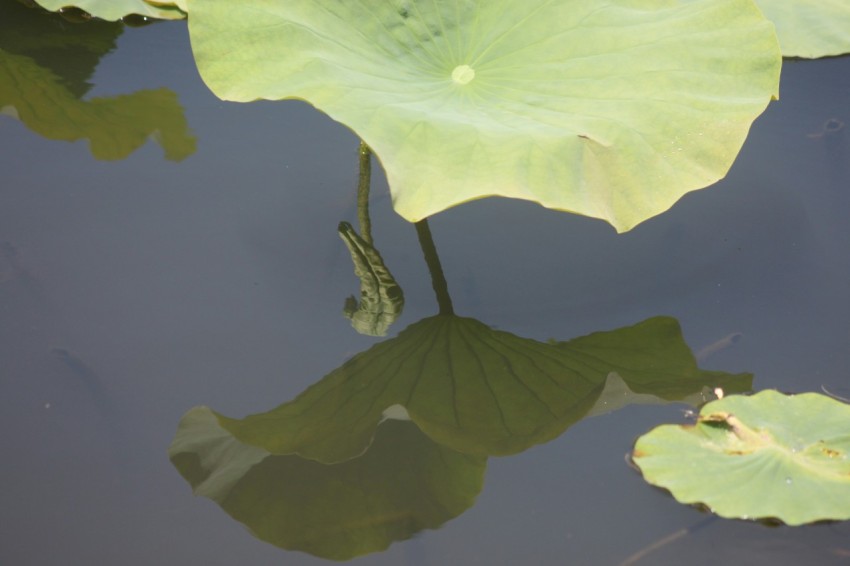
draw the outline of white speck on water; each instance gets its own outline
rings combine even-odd
[[[786,484],[791,485],[793,483],[793,479],[790,477],[786,477],[785,482]]]

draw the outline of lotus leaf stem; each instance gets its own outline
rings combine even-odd
[[[435,292],[439,308],[440,315],[453,315],[454,313],[452,302],[448,290],[447,284],[431,233],[427,220],[427,218],[415,223],[416,231],[425,260],[430,272],[432,281],[432,285]]]
[[[359,147],[359,172],[357,194],[357,210],[359,226],[362,239],[371,246],[373,244],[371,229],[371,222],[369,214],[369,201],[371,178],[371,150],[367,144],[361,140]]]

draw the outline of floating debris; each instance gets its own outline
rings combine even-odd
[[[740,332],[733,332],[699,350],[696,354],[697,361],[702,362],[717,353],[722,351],[739,342],[744,335]]]
[[[26,273],[21,264],[19,250],[10,242],[4,241],[0,243],[0,284],[20,278]]]
[[[829,118],[823,125],[820,131],[818,132],[808,134],[807,137],[813,139],[818,139],[834,135],[842,131],[845,125],[844,122],[836,118]]]

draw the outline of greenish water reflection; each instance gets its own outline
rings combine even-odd
[[[717,521],[693,537],[697,513],[642,483],[621,459],[639,431],[682,414],[677,407],[625,410],[610,417],[569,424],[626,404],[674,399],[604,360],[594,369],[585,404],[563,409],[561,438],[511,458],[490,461],[474,426],[447,427],[440,442],[425,433],[400,404],[369,414],[360,456],[328,465],[296,454],[278,455],[235,439],[210,409],[196,409],[183,420],[175,463],[193,487],[273,545],[256,541],[205,500],[192,500],[186,483],[163,453],[186,409],[201,402],[234,416],[282,405],[296,407],[344,373],[342,359],[362,350],[355,365],[379,366],[370,340],[352,332],[338,308],[357,283],[334,228],[345,216],[333,207],[350,180],[352,137],[305,105],[226,105],[211,96],[193,70],[184,24],[163,24],[122,33],[118,53],[109,53],[122,27],[98,35],[99,22],[76,26],[56,18],[42,28],[19,27],[8,2],[0,1],[0,50],[35,62],[81,104],[92,93],[121,93],[165,85],[177,92],[204,142],[197,156],[174,166],[153,147],[119,163],[96,162],[80,145],[50,142],[1,115],[6,154],[0,224],[0,376],[6,451],[2,563],[209,564],[316,563],[311,556],[280,552],[278,546],[313,543],[338,556],[375,552],[395,540],[425,534],[362,561],[371,564],[522,563],[559,564],[569,560],[611,564],[673,532],[688,534],[648,563],[836,564],[847,555],[848,523],[773,530],[742,521]],[[639,343],[680,344],[679,320],[691,344],[716,369],[755,370],[763,386],[795,391],[822,388],[847,397],[847,312],[847,169],[846,122],[846,58],[810,63],[786,62],[782,99],[755,127],[746,153],[722,188],[684,199],[674,210],[628,235],[616,238],[592,222],[506,201],[486,200],[448,213],[432,223],[442,248],[457,310],[474,318],[432,316],[426,278],[410,230],[383,201],[375,200],[376,242],[407,296],[406,313],[396,321],[405,336],[432,333],[444,366],[454,364],[455,335],[467,335],[472,356],[496,340],[567,358],[548,338],[574,336],[667,313],[631,327]],[[119,426],[106,425],[98,398],[61,354],[63,349],[98,370]],[[366,387],[399,388],[398,399],[419,396],[407,376],[355,374]],[[684,363],[657,360],[660,370],[694,372],[681,393],[694,402],[701,401],[697,364]],[[341,384],[325,392],[346,407],[367,401]],[[394,328],[378,347],[395,351],[403,337]],[[482,387],[482,403],[500,409],[502,401]],[[496,428],[504,443],[522,451],[523,442]],[[622,328],[606,339],[628,347]],[[389,493],[375,491],[404,472]],[[741,331],[747,338],[719,354]],[[439,510],[419,497],[437,498]]]
[[[277,546],[341,560],[385,549],[394,541],[407,539],[423,529],[437,527],[470,507],[481,489],[488,457],[514,454],[555,438],[586,416],[607,413],[632,403],[706,402],[718,387],[728,392],[750,391],[753,375],[701,370],[683,338],[678,322],[670,317],[654,317],[636,325],[561,342],[541,342],[491,328],[477,320],[456,315],[428,221],[420,221],[415,227],[439,308],[439,314],[418,321],[392,337],[351,358],[294,399],[270,411],[240,419],[227,418],[201,405],[184,414],[169,451],[171,461],[197,494],[209,497],[258,537]],[[351,313],[356,331],[381,336],[401,311],[404,295],[373,244],[368,203],[371,165],[368,148],[360,142],[358,212],[363,238],[347,223],[340,224],[340,233],[352,256],[355,275],[361,280],[360,310]]]
[[[116,39],[123,31],[123,25],[94,20],[78,25],[68,23],[58,15],[46,13],[8,1],[0,4],[0,112],[18,119],[33,131],[49,139],[70,141],[88,138],[92,155],[97,159],[116,160],[125,158],[151,138],[161,145],[167,160],[181,161],[196,151],[196,140],[190,132],[183,110],[174,92],[166,88],[143,90],[121,96],[83,99],[91,86],[88,81],[101,58],[114,49]]]
[[[169,452],[173,463],[198,495],[208,496],[260,538],[277,545],[339,560],[379,550],[424,528],[434,528],[468,508],[480,488],[480,478],[488,456],[512,454],[557,437],[586,416],[609,412],[631,403],[702,402],[714,397],[707,389],[721,386],[727,393],[750,390],[752,375],[700,370],[682,338],[678,323],[670,317],[656,317],[630,327],[587,335],[567,342],[543,343],[495,330],[473,319],[441,314],[415,323],[394,337],[356,356],[292,400],[268,412],[239,419],[226,418],[205,407],[194,408],[183,417]],[[431,507],[410,505],[423,499],[434,502],[449,499],[435,516]]]
[[[475,319],[455,315],[427,223],[416,226],[440,306],[440,314],[420,320],[396,335],[351,358],[294,399],[268,412],[237,419],[225,417],[206,407],[195,407],[182,418],[169,452],[173,464],[199,495],[208,496],[260,538],[281,547],[339,560],[385,549],[394,541],[406,539],[422,529],[437,527],[471,506],[482,485],[487,457],[518,453],[557,437],[586,416],[610,412],[631,403],[706,402],[718,386],[728,392],[750,391],[753,375],[701,370],[683,338],[678,322],[670,317],[654,317],[630,327],[592,334],[564,342],[540,342],[488,327]],[[353,253],[356,273],[362,277],[362,267]]]

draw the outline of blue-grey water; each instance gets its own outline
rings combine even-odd
[[[205,404],[233,417],[264,411],[292,397],[377,339],[355,333],[342,314],[344,300],[359,290],[347,252],[336,231],[340,221],[356,222],[357,138],[303,102],[237,104],[219,101],[203,86],[192,60],[185,22],[125,30],[97,67],[87,99],[166,87],[177,94],[197,143],[197,151],[181,162],[169,161],[153,140],[120,161],[96,160],[86,143],[48,140],[12,117],[0,115],[0,450],[0,565],[317,564],[325,561],[260,542],[209,500],[194,496],[165,453],[181,416],[193,406]],[[754,372],[756,389],[850,393],[850,148],[847,129],[818,136],[829,120],[850,121],[850,58],[785,62],[780,99],[757,120],[738,160],[722,183],[686,196],[672,210],[621,236],[603,223],[512,200],[475,201],[433,217],[430,224],[457,312],[526,338],[560,340],[629,325],[661,313],[677,318],[694,353],[711,348],[702,366],[727,372]],[[354,561],[358,564],[617,564],[661,538],[700,523],[704,515],[646,484],[623,460],[635,438],[658,423],[683,421],[683,406],[635,406],[580,422],[557,439],[514,456],[489,459],[485,484],[474,506],[439,528]],[[641,564],[840,564],[849,560],[849,522],[792,528],[737,521],[714,521],[671,542]],[[381,170],[376,167],[371,211],[375,243],[405,292],[406,308],[389,335],[437,310],[414,228],[392,212]]]

